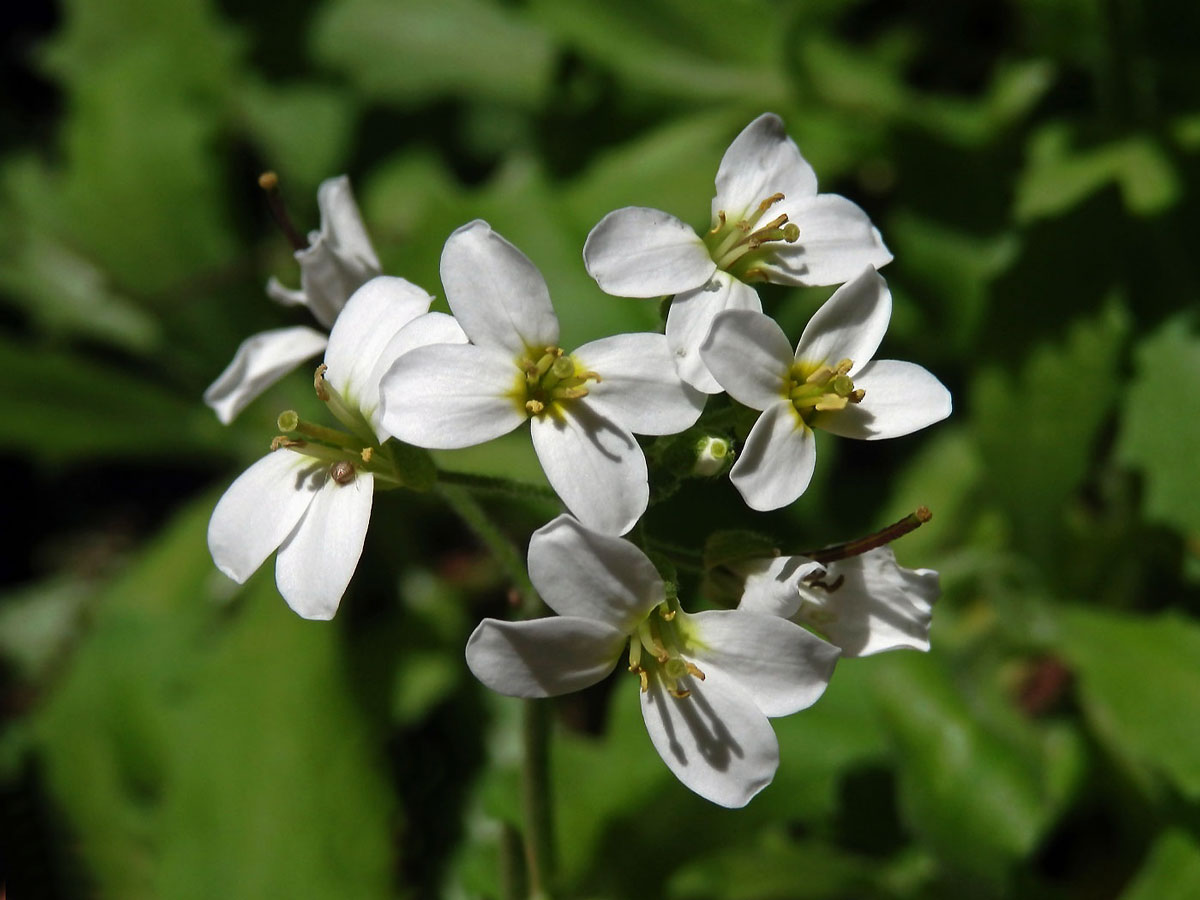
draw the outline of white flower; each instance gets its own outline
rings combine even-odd
[[[304,618],[331,619],[361,557],[376,478],[396,480],[390,452],[381,446],[388,436],[379,419],[379,380],[397,355],[432,341],[467,340],[449,316],[426,312],[433,297],[401,278],[377,277],[356,291],[332,329],[325,356],[325,378],[317,377],[329,408],[354,434],[346,434],[298,422],[302,435],[316,433],[317,440],[276,440],[280,446],[246,470],[223,495],[214,510],[208,529],[208,546],[218,569],[241,584],[278,548],[275,579],[282,597]]]
[[[534,533],[529,549],[530,580],[557,616],[519,622],[484,619],[469,639],[465,653],[470,670],[488,687],[514,697],[548,697],[582,689],[609,675],[628,644],[630,669],[640,686],[642,715],[652,742],[666,764],[685,786],[716,804],[740,808],[772,780],[779,763],[778,743],[767,719],[805,709],[821,697],[839,655],[837,648],[780,618],[739,610],[708,611],[690,615],[666,597],[664,584],[650,560],[630,542],[589,531],[565,514]]]
[[[815,467],[814,427],[846,437],[872,440],[902,436],[941,420],[951,413],[951,397],[943,385],[924,368],[904,361],[871,360],[886,331],[891,312],[891,297],[883,279],[870,267],[837,290],[809,321],[793,355],[787,338],[774,320],[754,311],[728,311],[718,314],[700,351],[709,369],[732,398],[764,413],[757,419],[731,472],[731,479],[749,506],[764,511],[788,505],[805,492]]]
[[[712,202],[712,229],[702,239],[680,220],[662,211],[631,206],[609,213],[589,234],[584,250],[586,268],[604,291],[622,297],[674,296],[666,323],[666,335],[684,381],[709,394],[721,390],[697,352],[716,313],[733,308],[761,312],[759,297],[749,283],[763,281],[794,285],[830,285],[844,282],[866,266],[881,267],[893,258],[860,207],[839,195],[817,193],[817,176],[784,130],[780,117],[767,113],[750,122],[727,149],[716,175],[716,194]]]
[[[294,252],[301,269],[301,289],[289,290],[272,277],[266,287],[268,296],[285,305],[305,305],[326,330],[331,328],[349,297],[363,284],[382,273],[381,268],[358,211],[347,175],[324,180],[317,191],[322,228],[309,234],[309,247]],[[232,362],[204,393],[204,400],[227,425],[255,398],[306,359],[317,356],[327,345],[327,334],[305,325],[266,330],[247,339],[239,347]]]
[[[933,603],[940,597],[939,573],[932,569],[907,569],[898,564],[891,548],[885,546],[823,566],[801,556],[783,556],[744,564],[745,586],[739,609],[779,616],[819,631],[848,657],[860,657],[905,647],[927,652]]]
[[[472,343],[468,346],[424,347],[402,357],[383,380],[383,422],[394,436],[416,446],[438,449],[459,448],[487,442],[530,420],[534,447],[551,485],[574,514],[591,527],[614,535],[628,531],[645,510],[649,499],[645,456],[632,434],[664,435],[680,432],[696,422],[705,398],[680,381],[662,335],[645,333],[618,335],[591,342],[568,354],[559,347],[559,329],[544,279],[529,259],[479,219],[456,230],[447,241],[441,259],[441,276],[450,308]]]

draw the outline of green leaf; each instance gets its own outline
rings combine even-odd
[[[1160,836],[1151,849],[1145,862],[1132,883],[1120,894],[1120,900],[1191,900],[1200,894],[1200,848],[1192,836],[1182,830],[1169,830]]]
[[[1029,159],[1016,187],[1015,213],[1018,220],[1025,222],[1066,212],[1105,186],[1115,183],[1119,187],[1126,206],[1134,215],[1151,216],[1162,212],[1178,202],[1182,188],[1174,166],[1158,142],[1150,136],[1136,135],[1087,150],[1073,149],[1071,129],[1060,122],[1046,126],[1033,137],[1029,149]]]
[[[385,896],[391,883],[390,791],[351,689],[335,626],[301,621],[278,598],[269,571],[256,576],[232,608],[226,605],[235,586],[214,570],[204,538],[213,499],[206,498],[185,511],[131,568],[97,597],[93,621],[64,678],[37,713],[33,723],[48,787],[99,895],[128,898],[209,896],[215,882],[232,897]]]
[[[1056,645],[1077,672],[1081,697],[1088,719],[1099,740],[1136,774],[1147,771],[1164,776],[1193,801],[1200,797],[1200,719],[1189,712],[1200,708],[1200,624],[1177,614],[1142,617],[1077,608],[1060,611]]]
[[[877,673],[876,692],[881,712],[895,746],[901,814],[919,838],[953,869],[977,879],[993,892],[1002,887],[1014,865],[1033,850],[1048,825],[1054,806],[1038,761],[982,724],[954,685],[943,664],[935,657],[898,653],[884,660]]]
[[[1117,447],[1118,457],[1125,463],[1141,471],[1144,480],[1146,513],[1149,518],[1166,523],[1191,535],[1200,534],[1200,480],[1196,476],[1196,460],[1200,459],[1200,341],[1191,328],[1191,317],[1175,318],[1138,345],[1136,352],[1136,375],[1125,397],[1125,410]]]
[[[976,378],[970,404],[992,498],[1008,513],[1014,529],[1014,541],[1037,559],[1052,559],[1061,536],[1064,506],[1082,483],[1091,460],[1097,433],[1117,398],[1121,350],[1129,324],[1122,308],[1112,304],[1093,318],[1075,322],[1064,343],[1035,347],[1017,375],[994,368],[982,370]]]
[[[407,0],[401,4],[379,0],[336,0],[327,4],[314,25],[314,51],[324,63],[343,72],[365,96],[407,105],[434,98],[459,95],[526,106],[538,105],[550,82],[554,51],[547,35],[501,5],[478,0]]]
[[[172,453],[188,457],[225,452],[226,435],[212,413],[194,401],[181,399],[151,381],[92,362],[79,355],[20,344],[0,337],[0,351],[11,371],[20,373],[22,388],[9,394],[4,416],[0,421],[0,447],[23,451],[39,461],[50,463],[86,458],[138,458]]]

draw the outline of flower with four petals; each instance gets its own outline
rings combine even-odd
[[[324,371],[318,370],[319,395],[352,434],[293,421],[302,440],[284,440],[235,480],[216,505],[208,529],[208,544],[215,563],[224,574],[241,584],[277,549],[276,582],[280,593],[297,614],[310,619],[331,619],[354,572],[364,544],[376,479],[404,483],[385,444],[389,436],[379,420],[379,380],[397,356],[425,343],[467,340],[450,317],[427,311],[433,297],[404,279],[380,276],[356,291],[333,326],[324,358]]]
[[[833,285],[846,281],[867,266],[881,267],[893,259],[863,210],[844,196],[817,193],[817,176],[785,131],[779,116],[767,112],[753,121],[736,137],[722,158],[717,174],[711,230],[701,237],[682,221],[660,210],[629,206],[608,214],[591,230],[583,250],[587,270],[605,292],[618,296],[647,298],[674,294],[666,324],[666,336],[683,380],[700,390],[717,394],[722,388],[697,352],[716,314],[724,310],[763,310],[753,283],[764,281],[790,285]]]
[[[872,360],[890,321],[892,299],[883,279],[870,267],[838,289],[808,322],[794,353],[784,332],[771,317],[749,310],[724,311],[716,316],[700,352],[709,370],[734,400],[761,411],[729,476],[749,507],[762,511],[784,507],[798,498],[808,486],[814,470],[816,454],[813,430],[819,428],[844,437],[872,440],[902,436],[945,418],[951,411],[950,393],[924,368],[904,361]]]
[[[691,790],[722,807],[741,807],[772,780],[779,763],[779,745],[767,718],[788,715],[811,706],[823,693],[840,653],[836,647],[782,618],[743,610],[717,610],[688,614],[667,593],[662,579],[648,557],[628,541],[588,530],[565,514],[533,533],[528,554],[529,578],[556,616],[517,622],[484,619],[469,638],[465,656],[473,673],[488,687],[506,695],[530,698],[556,696],[593,685],[611,673],[628,646],[629,667],[641,691],[641,712],[652,743],[670,770]]]
[[[384,426],[398,438],[416,446],[434,449],[460,448],[487,442],[530,421],[534,448],[550,483],[567,507],[589,527],[613,534],[625,534],[645,511],[649,497],[647,463],[633,434],[662,435],[683,431],[698,419],[705,397],[679,380],[663,335],[646,333],[624,334],[593,341],[568,354],[559,345],[559,327],[544,279],[531,261],[484,222],[477,220],[457,229],[444,244],[440,271],[449,306],[471,343],[465,346],[427,346],[401,357],[382,381]]]

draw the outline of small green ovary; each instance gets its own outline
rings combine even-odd
[[[785,382],[785,393],[805,423],[810,423],[817,413],[845,409],[848,405],[860,403],[865,395],[865,390],[856,388],[848,373],[854,365],[850,359],[842,359],[833,367],[823,363],[814,367],[810,364],[798,363],[793,365]]]
[[[526,415],[552,415],[560,412],[563,404],[585,397],[588,393],[587,382],[602,380],[597,373],[585,370],[574,358],[565,354],[560,347],[548,347],[537,349],[530,349],[525,356],[516,360],[518,371],[511,396]]]

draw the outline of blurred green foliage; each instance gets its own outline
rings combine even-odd
[[[585,273],[579,253],[589,228],[610,209],[635,203],[706,225],[716,164],[732,135],[762,110],[778,111],[823,183],[867,208],[897,258],[885,271],[897,307],[885,354],[925,364],[954,390],[955,417],[926,434],[884,445],[825,441],[815,486],[790,511],[752,518],[726,483],[686,487],[648,516],[647,528],[699,546],[715,528],[755,527],[792,549],[860,535],[927,503],[935,520],[896,546],[902,562],[943,572],[931,653],[845,661],[815,708],[776,723],[784,758],[775,783],[741,812],[714,808],[682,789],[651,750],[626,678],[554,703],[558,897],[799,898],[1180,898],[1200,896],[1200,352],[1194,255],[1200,175],[1200,7],[1178,0],[1145,6],[1130,0],[952,0],[773,2],[766,0],[321,0],[300,4],[68,0],[24,13],[7,44],[23,93],[0,113],[0,347],[8,364],[0,443],[13,483],[0,618],[6,726],[0,737],[4,854],[14,897],[501,897],[505,843],[519,826],[519,704],[484,693],[462,666],[462,644],[479,616],[506,614],[508,581],[475,535],[429,498],[381,496],[362,563],[335,623],[300,622],[277,598],[268,568],[239,590],[212,569],[203,537],[214,494],[266,448],[278,410],[306,402],[308,375],[292,375],[223,429],[198,399],[247,334],[303,318],[263,300],[265,277],[298,278],[253,184],[259,170],[277,169],[296,221],[314,227],[316,183],[348,170],[385,268],[438,293],[439,248],[453,227],[481,216],[523,249],[545,273],[569,344],[658,323],[655,303],[605,297]],[[438,456],[462,471],[541,477],[521,435],[494,446]],[[769,289],[763,298],[794,339],[827,290]],[[489,500],[518,545],[553,509]]]

